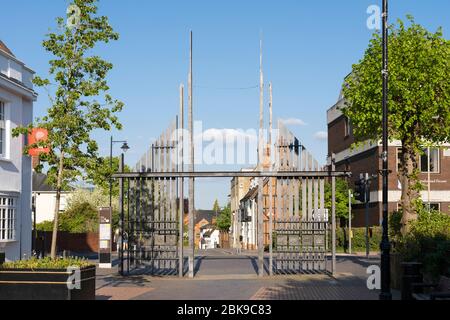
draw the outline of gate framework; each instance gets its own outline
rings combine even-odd
[[[182,245],[179,228],[183,220],[179,214],[177,219],[178,205],[174,205],[167,211],[165,206],[158,202],[165,198],[162,190],[181,179],[190,178],[228,178],[239,177],[260,178],[260,182],[265,178],[288,181],[292,181],[333,178],[347,176],[346,172],[327,171],[251,172],[239,172],[227,171],[225,172],[148,172],[120,173],[112,176],[120,181],[121,194],[125,194],[125,185],[127,190],[127,197],[121,197],[122,218],[121,225],[125,234],[129,234],[128,248],[119,245],[120,265],[121,272],[125,275],[125,264],[128,273],[134,269],[144,270],[154,275],[183,275],[184,259],[180,254]],[[292,217],[285,219],[276,220],[275,232],[277,239],[275,262],[275,270],[282,272],[317,269],[322,270],[325,257],[324,240],[327,222],[320,220],[320,215],[316,215],[312,220],[302,220]],[[331,222],[333,234],[336,230],[335,218]],[[189,254],[194,260],[194,247]],[[264,265],[260,263],[257,268],[264,269]],[[333,250],[333,260],[335,260],[335,255]],[[261,242],[257,245],[263,246]]]

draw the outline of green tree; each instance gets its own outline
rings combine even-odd
[[[229,202],[228,204],[220,213],[218,217],[216,222],[216,226],[222,231],[229,231],[229,230],[231,226],[231,205]]]
[[[399,20],[397,25],[390,26],[390,33],[388,41],[389,49],[389,92],[388,96],[389,114],[389,140],[400,140],[402,144],[399,179],[402,186],[402,195],[401,199],[403,211],[402,224],[402,234],[408,233],[410,221],[417,218],[416,211],[420,203],[420,191],[422,186],[418,178],[418,159],[425,143],[439,144],[449,142],[450,128],[450,41],[444,39],[441,27],[434,33],[428,31],[408,15],[409,27]],[[357,64],[353,65],[352,72],[343,85],[343,93],[347,103],[342,111],[352,122],[354,135],[358,142],[370,139],[379,140],[382,135],[382,38],[378,33],[373,36],[363,58]]]
[[[51,257],[56,258],[56,245],[61,191],[65,189],[69,184],[85,174],[87,170],[92,170],[97,166],[98,154],[98,145],[91,137],[91,133],[95,130],[110,130],[114,126],[120,130],[121,126],[116,115],[123,108],[123,103],[112,98],[108,93],[109,89],[106,78],[113,65],[92,53],[98,43],[107,43],[113,40],[118,40],[119,36],[110,25],[106,16],[98,16],[97,0],[73,0],[67,14],[67,21],[62,17],[57,18],[57,31],[48,34],[43,43],[44,49],[52,54],[53,58],[49,62],[49,73],[53,78],[53,82],[39,77],[34,77],[34,85],[39,86],[51,86],[54,91],[49,94],[51,104],[46,115],[41,119],[37,119],[35,126],[47,129],[49,133],[48,142],[39,145],[50,147],[50,153],[40,157],[42,161],[48,165],[48,182],[56,188],[56,200],[51,251]],[[25,134],[32,128],[20,128],[14,131],[14,135]]]
[[[91,167],[87,168],[87,181],[95,186],[95,187],[100,189],[104,194],[109,195],[110,187],[110,179],[112,175],[119,172],[119,165],[120,157],[112,157],[112,170],[111,168],[110,157],[101,157],[97,159],[97,164],[95,167]],[[116,179],[112,179],[112,194],[113,198],[117,198],[119,195],[119,181]],[[124,172],[131,172],[131,168],[125,164]]]
[[[336,218],[338,222],[342,219],[348,222],[349,216],[349,210],[348,206],[349,200],[348,201],[349,196],[348,192],[349,188],[348,182],[344,179],[340,178],[336,178],[335,195],[336,199],[335,203],[336,213]],[[332,190],[331,183],[327,182],[325,185],[325,205],[331,212],[332,204]]]
[[[220,202],[216,199],[213,205],[213,211],[217,214],[221,211],[219,203]]]
[[[349,218],[349,210],[348,206],[349,202],[349,193],[348,195],[349,186],[347,180],[340,178],[336,178],[335,194],[335,198],[336,220],[338,223],[347,222]],[[332,200],[332,185],[328,181],[325,185],[325,207],[329,209],[331,216]],[[348,242],[346,228],[346,223],[341,224],[343,237],[343,246],[346,251]]]

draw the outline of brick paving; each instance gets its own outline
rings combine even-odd
[[[96,300],[131,300],[148,293],[154,290],[154,288],[150,288],[128,287],[104,287],[96,290]]]
[[[366,286],[366,270],[369,265],[379,264],[379,257],[373,256],[369,258],[363,257],[339,255],[337,259],[337,266],[338,272],[334,278],[328,275],[300,275],[265,277],[261,278],[256,277],[255,261],[251,253],[246,253],[240,256],[235,256],[227,252],[216,251],[201,252],[197,260],[197,268],[196,277],[192,279],[174,277],[160,278],[143,275],[128,277],[121,277],[117,275],[117,267],[112,270],[99,270],[97,281],[97,298],[105,300],[247,300],[377,300],[379,292],[368,290]]]
[[[322,286],[324,285],[314,286],[288,285],[282,285],[278,287],[261,288],[250,300],[378,300],[379,291],[370,291],[360,286]]]

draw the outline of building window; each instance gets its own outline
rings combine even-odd
[[[401,163],[403,155],[403,153],[402,148],[397,148],[397,172],[400,172],[401,170]]]
[[[0,241],[15,241],[15,229],[16,221],[15,223],[16,215],[16,205],[17,199],[10,197],[0,196]]]
[[[420,160],[420,164],[421,172],[424,173],[439,173],[440,155],[440,150],[436,148],[433,148],[429,149],[425,149],[423,154],[421,155]],[[430,155],[428,155],[428,150],[430,151]],[[430,170],[427,169],[430,168]]]
[[[349,137],[350,135],[352,130],[351,126],[351,122],[349,118],[347,117],[345,117],[345,137]]]
[[[1,101],[0,102],[0,158],[2,158],[6,157],[6,112],[5,103]]]
[[[431,210],[436,211],[440,211],[440,203],[430,203],[429,206]]]

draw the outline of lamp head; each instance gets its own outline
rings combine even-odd
[[[128,142],[124,142],[121,148],[124,153],[126,153],[130,148],[127,143]]]

